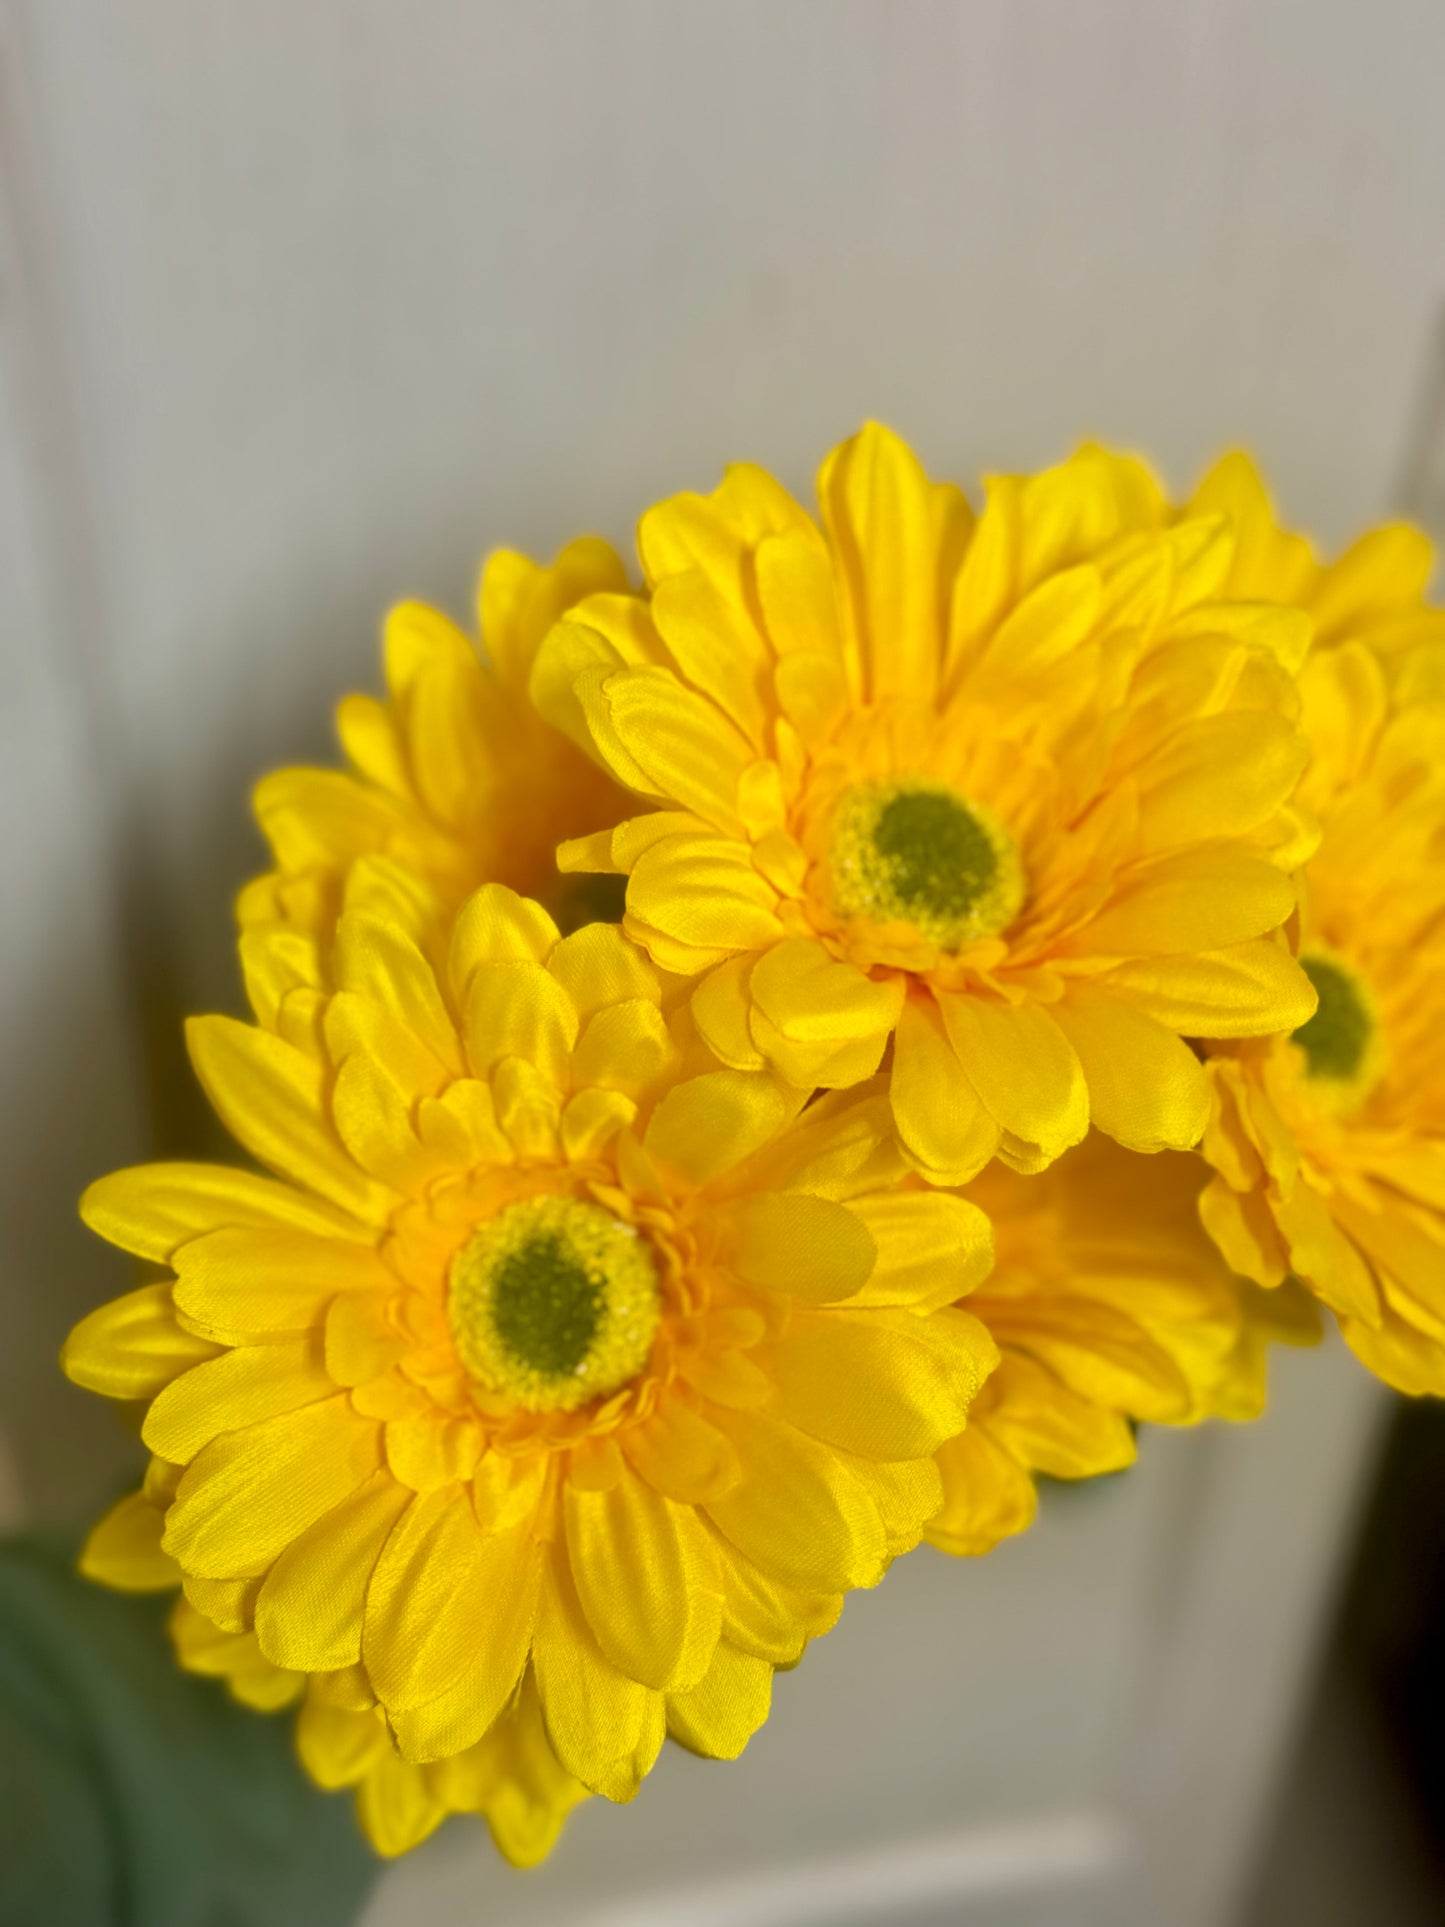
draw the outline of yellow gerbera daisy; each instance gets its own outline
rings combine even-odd
[[[249,1631],[272,1666],[325,1679],[330,1703],[381,1713],[403,1759],[420,1766],[466,1754],[531,1689],[558,1763],[591,1790],[630,1799],[669,1729],[699,1752],[731,1757],[766,1715],[773,1667],[794,1663],[851,1587],[874,1585],[894,1554],[916,1543],[941,1496],[933,1452],[958,1429],[997,1352],[982,1325],[950,1303],[987,1271],[991,1245],[983,1213],[963,1200],[903,1188],[885,1103],[873,1095],[812,1105],[769,1075],[717,1068],[647,961],[615,927],[595,924],[564,938],[540,906],[488,885],[449,924],[416,884],[399,900],[388,865],[354,864],[323,991],[286,984],[286,945],[279,943],[273,1030],[207,1017],[191,1025],[192,1061],[220,1116],[282,1183],[219,1167],[157,1164],[94,1185],[82,1206],[92,1228],[171,1273],[91,1315],[71,1335],[64,1360],[72,1378],[107,1395],[149,1401],[142,1434],[157,1459],[164,1551],[179,1564],[191,1603],[222,1630]]]
[[[1270,1287],[1292,1272],[1337,1314],[1348,1342],[1370,1369],[1403,1391],[1445,1393],[1445,762],[1445,707],[1435,650],[1415,650],[1390,683],[1376,654],[1355,641],[1312,658],[1302,675],[1304,714],[1314,754],[1306,793],[1323,826],[1321,846],[1309,865],[1300,926],[1300,959],[1319,992],[1318,1012],[1290,1036],[1219,1055],[1210,1065],[1216,1108],[1202,1147],[1218,1174],[1201,1200],[1205,1221],[1231,1265]]]
[[[329,936],[339,911],[346,872],[362,856],[388,856],[420,876],[450,909],[484,882],[496,881],[548,903],[568,929],[612,907],[582,880],[559,878],[554,859],[559,840],[618,821],[626,800],[594,764],[540,718],[526,695],[536,648],[554,621],[582,596],[626,587],[626,569],[607,543],[581,537],[544,567],[511,550],[494,553],[483,568],[477,596],[480,647],[443,615],[419,603],[393,609],[385,624],[386,701],[352,693],[339,704],[336,726],[351,766],[347,771],[290,767],[266,776],[255,789],[254,808],[276,866],[242,891],[237,911],[245,933],[286,928],[315,940]]]
[[[1208,1114],[1205,1076],[1184,1039],[1291,1030],[1314,1008],[1310,985],[1274,934],[1294,909],[1292,874],[1310,840],[1290,801],[1304,760],[1292,675],[1309,641],[1309,619],[1292,609],[1221,599],[1234,545],[1223,517],[1148,527],[1158,489],[1137,465],[1091,450],[1034,479],[994,478],[976,524],[958,490],[932,484],[897,437],[871,426],[828,458],[819,481],[825,533],[762,471],[735,467],[711,497],[679,496],[644,516],[639,543],[651,597],[589,597],[542,644],[531,686],[539,708],[657,811],[563,847],[562,867],[628,875],[626,929],[664,969],[694,977],[696,1025],[722,1058],[740,1069],[770,1064],[796,1084],[849,1087],[875,1072],[891,1037],[890,1102],[914,1166],[935,1183],[963,1181],[998,1153],[1020,1170],[1037,1170],[1083,1136],[1090,1121],[1140,1151],[1195,1144]]]
[[[1074,1480],[1119,1470],[1133,1463],[1137,1422],[1183,1425],[1211,1416],[1254,1417],[1262,1406],[1264,1337],[1312,1343],[1319,1329],[1308,1298],[1278,1294],[1277,1317],[1260,1320],[1269,1296],[1231,1276],[1199,1226],[1196,1203],[1207,1172],[1197,1157],[1168,1153],[1146,1161],[1095,1132],[1042,1175],[1024,1178],[995,1163],[966,1193],[994,1221],[996,1269],[969,1301],[1000,1347],[1001,1361],[974,1403],[966,1431],[939,1449],[946,1500],[926,1531],[930,1541],[951,1552],[977,1554],[1030,1525],[1036,1508],[1035,1474]]]

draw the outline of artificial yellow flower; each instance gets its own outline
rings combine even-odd
[[[1308,867],[1299,931],[1300,957],[1319,994],[1318,1012],[1289,1037],[1221,1052],[1210,1065],[1216,1108],[1202,1148],[1218,1173],[1201,1200],[1205,1221],[1231,1265],[1269,1287],[1293,1273],[1336,1313],[1348,1343],[1371,1370],[1402,1391],[1445,1393],[1445,760],[1445,685],[1438,648],[1414,649],[1389,676],[1372,649],[1352,641],[1311,658],[1301,677],[1305,721],[1314,754],[1304,792],[1324,827],[1320,847]]]
[[[1154,527],[1158,488],[1138,465],[1091,449],[1037,478],[995,477],[976,523],[958,490],[931,483],[899,439],[874,425],[829,456],[819,480],[824,532],[761,470],[736,466],[711,497],[674,497],[643,517],[639,543],[650,596],[589,597],[542,643],[531,685],[539,708],[653,811],[563,847],[562,867],[628,876],[625,928],[664,969],[694,978],[693,1016],[713,1049],[739,1069],[770,1064],[796,1084],[845,1088],[873,1075],[891,1039],[890,1094],[898,1132],[916,1169],[936,1184],[967,1180],[996,1153],[1021,1171],[1040,1169],[1095,1125],[1138,1151],[1194,1145],[1208,1115],[1207,1081],[1185,1038],[1287,1032],[1311,1014],[1315,994],[1276,934],[1295,908],[1292,873],[1310,846],[1310,830],[1291,802],[1306,751],[1296,729],[1293,673],[1309,643],[1310,621],[1296,609],[1224,598],[1235,542],[1222,516]]]
[[[1317,650],[1352,640],[1363,641],[1388,661],[1404,657],[1420,644],[1445,640],[1445,611],[1424,601],[1435,565],[1434,547],[1422,531],[1406,523],[1387,523],[1367,532],[1331,563],[1320,561],[1307,537],[1281,527],[1264,481],[1248,456],[1235,450],[1216,463],[1200,482],[1183,513],[1187,516],[1227,515],[1235,537],[1235,555],[1226,586],[1230,597],[1296,604],[1312,617]]]
[[[626,800],[592,763],[539,717],[526,695],[536,648],[555,620],[583,595],[626,588],[626,569],[607,543],[581,537],[543,566],[512,550],[493,553],[482,570],[477,599],[480,647],[437,610],[412,602],[393,609],[384,627],[386,700],[352,693],[338,705],[337,727],[350,769],[287,768],[265,777],[254,791],[255,814],[272,850],[275,868],[246,887],[238,902],[244,961],[258,934],[289,930],[295,939],[325,940],[333,929],[350,865],[362,857],[385,857],[416,874],[452,909],[484,882],[495,881],[545,901],[568,929],[612,909],[586,881],[559,877],[554,856],[559,840],[618,821]]]
[[[421,1766],[465,1755],[531,1690],[560,1768],[610,1799],[632,1798],[668,1730],[700,1753],[731,1758],[767,1714],[772,1673],[833,1622],[846,1589],[875,1584],[894,1555],[917,1543],[942,1494],[933,1452],[958,1430],[997,1353],[983,1326],[952,1303],[987,1271],[992,1246],[977,1206],[903,1185],[885,1100],[870,1094],[813,1104],[769,1075],[716,1067],[649,961],[614,927],[595,923],[565,938],[539,905],[488,885],[450,922],[415,878],[398,894],[394,865],[354,863],[322,990],[289,981],[289,946],[276,941],[271,1029],[207,1017],[190,1026],[193,1063],[223,1122],[282,1182],[220,1167],[155,1164],[95,1184],[82,1205],[91,1227],[170,1273],[85,1319],[66,1344],[66,1370],[92,1390],[149,1403],[142,1434],[159,1463],[150,1504],[129,1501],[128,1530],[152,1515],[194,1607],[224,1632],[251,1632],[270,1665],[319,1680],[330,1704],[381,1712],[403,1760]]]
[[[1031,1524],[1036,1508],[1035,1474],[1074,1481],[1120,1470],[1134,1462],[1137,1423],[1186,1425],[1211,1416],[1254,1417],[1263,1404],[1263,1339],[1268,1336],[1309,1344],[1319,1331],[1305,1294],[1278,1294],[1277,1315],[1261,1323],[1260,1310],[1270,1297],[1231,1275],[1198,1224],[1197,1199],[1208,1174],[1198,1158],[1169,1152],[1147,1160],[1094,1133],[1040,1176],[1023,1177],[996,1163],[967,1189],[994,1222],[996,1269],[969,1301],[1000,1347],[1001,1361],[974,1403],[966,1431],[939,1449],[946,1499],[926,1532],[931,1542],[954,1553],[978,1554]]]

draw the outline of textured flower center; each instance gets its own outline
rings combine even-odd
[[[1319,998],[1317,1011],[1292,1034],[1292,1040],[1304,1052],[1309,1077],[1346,1082],[1359,1076],[1376,1029],[1362,984],[1346,969],[1327,957],[1305,955],[1299,960]]]
[[[865,916],[877,922],[911,921],[924,937],[948,949],[1002,931],[1017,914],[1024,898],[1024,878],[1016,846],[992,814],[945,783],[924,777],[904,777],[888,781],[859,783],[845,792],[835,821],[829,857],[835,908],[844,916]]]
[[[648,1243],[634,1228],[598,1205],[549,1195],[510,1204],[479,1228],[453,1261],[448,1308],[457,1350],[469,1374],[481,1385],[531,1411],[568,1410],[620,1389],[645,1365],[660,1318],[659,1275]]]

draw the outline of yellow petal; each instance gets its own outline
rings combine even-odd
[[[802,1431],[866,1458],[887,1461],[922,1458],[963,1429],[970,1403],[997,1360],[998,1352],[983,1324],[965,1312],[945,1309],[924,1317],[905,1310],[797,1312],[783,1335],[768,1348],[768,1368],[780,1388],[779,1414]]]
[[[442,1694],[465,1670],[496,1602],[493,1597],[498,1559],[510,1551],[501,1537],[484,1535],[460,1486],[451,1486],[416,1496],[390,1534],[374,1569],[367,1594],[363,1657],[378,1696],[390,1711],[417,1706]]]
[[[486,884],[464,903],[453,924],[447,974],[458,1000],[464,1004],[473,972],[481,965],[512,962],[543,962],[559,940],[556,925],[540,905],[499,884]]]
[[[700,572],[688,572],[659,583],[652,600],[653,617],[660,634],[686,682],[709,698],[755,748],[761,746],[764,734],[764,711],[760,693],[768,658],[745,595],[740,566],[729,579],[709,580]]]
[[[503,1057],[523,1058],[557,1087],[565,1083],[570,1052],[577,1036],[578,1018],[571,1000],[560,984],[540,965],[526,961],[478,965],[471,974],[468,991],[465,1030],[467,1057],[475,1075],[485,1077]]]
[[[360,1661],[366,1591],[385,1542],[412,1496],[384,1471],[378,1472],[301,1534],[283,1551],[262,1584],[255,1608],[255,1632],[262,1651],[277,1665],[308,1672],[334,1671]]]
[[[724,1536],[767,1573],[800,1588],[829,1592],[876,1584],[887,1561],[886,1543],[879,1514],[867,1495],[830,1452],[793,1428],[766,1414],[716,1410],[713,1417],[739,1450],[745,1476],[733,1492],[707,1506],[708,1514]]]
[[[1314,1013],[1315,995],[1302,969],[1279,940],[1260,938],[1223,950],[1188,956],[1139,958],[1115,967],[1098,980],[1099,985],[1169,1029],[1186,1036],[1243,1037],[1266,1035],[1298,1028]]]
[[[939,1003],[947,1036],[982,1104],[1003,1132],[1037,1149],[1040,1159],[1051,1160],[1083,1137],[1089,1124],[1089,1105],[1084,1076],[1072,1046],[1048,1011],[1036,1004],[994,1004],[977,997],[942,994]]]
[[[187,1369],[217,1355],[217,1346],[186,1331],[177,1322],[170,1283],[157,1283],[140,1288],[91,1312],[70,1333],[61,1352],[62,1367],[73,1382],[104,1396],[127,1400],[150,1399]]]
[[[1202,1224],[1232,1270],[1264,1287],[1282,1286],[1290,1268],[1290,1254],[1263,1198],[1255,1194],[1237,1194],[1221,1178],[1214,1178],[1201,1194],[1198,1207]]]
[[[567,1101],[562,1113],[560,1126],[562,1146],[567,1160],[576,1163],[594,1158],[624,1130],[633,1123],[637,1113],[636,1101],[618,1090],[587,1089],[579,1092]]]
[[[742,1070],[761,1070],[766,1059],[751,1038],[750,1026],[751,1001],[748,987],[754,960],[749,954],[727,958],[702,979],[693,994],[690,1007],[696,1027],[707,1044],[726,1066]]]
[[[352,1712],[332,1706],[312,1692],[305,1699],[298,1715],[296,1730],[297,1751],[304,1767],[316,1784],[329,1791],[357,1784],[391,1747],[384,1724],[374,1714]]]
[[[662,1739],[661,1698],[614,1667],[599,1650],[573,1593],[570,1573],[563,1569],[553,1571],[544,1590],[533,1656],[537,1686],[548,1739],[560,1763],[583,1784],[613,1800],[626,1801],[634,1797]]]
[[[848,1207],[805,1193],[756,1192],[739,1198],[724,1207],[718,1219],[728,1264],[735,1274],[754,1287],[804,1302],[833,1303],[853,1297],[868,1281],[877,1258],[877,1247],[862,1221]]]
[[[253,811],[281,869],[290,873],[339,868],[377,848],[385,847],[398,824],[396,802],[351,776],[335,771],[291,767],[268,775],[254,787]]]
[[[374,1850],[384,1858],[394,1858],[411,1850],[429,1836],[446,1816],[446,1809],[428,1792],[422,1772],[387,1749],[371,1763],[357,1790],[357,1813],[361,1825]]]
[[[653,1002],[634,998],[598,1011],[589,1019],[572,1057],[571,1074],[574,1087],[593,1085],[626,1092],[637,1098],[663,1081],[679,1062],[679,1054],[662,1013]]]
[[[514,550],[498,550],[487,558],[478,587],[478,617],[486,652],[502,681],[524,693],[537,650],[549,629],[573,606],[592,594],[625,592],[628,583],[625,566],[610,545],[600,538],[583,536],[568,543],[549,565],[541,565]]]
[[[447,1161],[437,1150],[420,1139],[413,1125],[413,1103],[382,1066],[368,1057],[353,1054],[340,1065],[331,1094],[331,1112],[339,1137],[356,1163],[396,1193],[420,1197],[430,1181],[447,1169]]]
[[[606,1492],[584,1491],[569,1482],[564,1499],[568,1555],[579,1601],[602,1651],[611,1662],[630,1677],[656,1689],[668,1685],[677,1673],[687,1636],[690,1605],[682,1543],[675,1508],[648,1484],[628,1473]]]
[[[799,1099],[766,1075],[724,1070],[690,1078],[670,1088],[655,1109],[643,1141],[650,1156],[688,1185],[701,1186],[726,1172],[776,1138],[798,1108]]]
[[[1079,1394],[1029,1355],[1014,1351],[1007,1353],[990,1388],[992,1394],[986,1424],[991,1434],[1028,1468],[1058,1478],[1092,1477],[1122,1469],[1133,1463],[1136,1456],[1133,1427],[1118,1408]]]
[[[979,1555],[992,1549],[1001,1539],[1025,1531],[1035,1515],[1038,1497],[1032,1480],[1017,1458],[1000,1444],[986,1424],[975,1422],[960,1436],[949,1441],[937,1455],[945,1492],[944,1506],[925,1527],[929,1543],[956,1555]]]
[[[1203,1067],[1185,1043],[1141,1011],[1106,992],[1076,986],[1054,1011],[1056,1022],[1073,1045],[1084,1072],[1093,1124],[1129,1148],[1141,1152],[1193,1148],[1202,1136],[1209,1112],[1208,1081]]]
[[[832,452],[819,474],[819,498],[843,591],[843,619],[875,697],[900,691],[925,695],[935,686],[941,664],[943,606],[969,532],[971,516],[959,492],[931,486],[915,456],[897,436],[875,423]]]
[[[835,1624],[842,1605],[841,1595],[803,1592],[769,1577],[733,1547],[721,1564],[726,1595],[723,1626],[727,1639],[741,1651],[772,1665],[791,1666],[797,1663],[809,1639],[827,1632]]]
[[[923,1176],[935,1184],[962,1183],[982,1169],[998,1148],[1000,1127],[981,1102],[944,1031],[941,1015],[932,997],[912,996],[905,1003],[896,1032],[889,1095],[899,1136],[908,1156]]]
[[[538,650],[529,681],[530,699],[538,714],[594,760],[615,767],[619,758],[627,773],[615,772],[628,787],[645,787],[620,744],[611,744],[604,754],[595,739],[587,706],[588,693],[595,705],[600,684],[619,666],[662,663],[666,654],[652,622],[649,604],[640,597],[602,594],[587,597],[567,618],[555,624]]]
[[[225,1343],[242,1343],[247,1335],[306,1331],[318,1326],[327,1303],[339,1290],[384,1288],[395,1282],[373,1248],[284,1230],[225,1230],[196,1239],[176,1252],[175,1304],[196,1326]]]
[[[119,1501],[93,1526],[80,1555],[79,1570],[88,1578],[121,1591],[142,1593],[169,1590],[180,1584],[181,1572],[175,1560],[162,1550],[163,1513],[138,1490]]]
[[[1328,569],[1312,600],[1319,633],[1337,641],[1359,633],[1376,618],[1396,614],[1402,606],[1423,596],[1434,569],[1434,549],[1427,535],[1406,523],[1384,525],[1362,535],[1344,555]]]
[[[662,1495],[686,1505],[701,1505],[734,1489],[741,1476],[740,1460],[732,1442],[678,1393],[664,1394],[650,1417],[623,1430],[619,1443],[632,1467]]]
[[[725,1641],[718,1645],[710,1670],[694,1688],[668,1695],[667,1718],[669,1736],[693,1752],[710,1759],[734,1759],[740,1756],[750,1738],[766,1720],[770,1705],[773,1668],[763,1661],[743,1654]]]
[[[369,1240],[372,1232],[344,1214],[285,1185],[241,1170],[203,1164],[157,1163],[119,1170],[92,1183],[81,1198],[80,1213],[86,1224],[100,1236],[123,1249],[150,1260],[166,1263],[178,1246],[207,1231],[238,1226],[273,1226]]]
[[[322,1067],[277,1037],[221,1016],[190,1019],[186,1036],[195,1070],[218,1116],[237,1139],[263,1163],[361,1217],[377,1222],[385,1214],[391,1195],[359,1169],[346,1153],[325,1115],[325,1077]]]
[[[580,1020],[584,1022],[602,1008],[634,999],[661,1004],[661,987],[658,973],[643,953],[613,924],[593,923],[575,931],[556,944],[547,959],[547,968],[568,994]]]
[[[498,1064],[491,1078],[491,1088],[499,1125],[519,1157],[547,1159],[556,1157],[562,1107],[556,1086],[529,1061],[509,1056]]]
[[[324,1368],[319,1341],[314,1336],[298,1342],[241,1348],[190,1368],[159,1392],[146,1415],[141,1434],[150,1450],[173,1463],[186,1464],[215,1437],[300,1408],[334,1393],[335,1385]]]
[[[373,917],[348,912],[339,919],[334,954],[337,987],[355,992],[387,1008],[453,1075],[462,1070],[456,1032],[430,964],[415,943],[394,925],[383,924]]]
[[[782,937],[784,931],[777,917],[777,894],[753,865],[746,846],[707,834],[687,833],[667,836],[644,852],[632,873],[628,888],[628,915],[690,947],[722,953],[760,949]]]
[[[1228,845],[1180,853],[1143,867],[1125,881],[1099,915],[1059,947],[1064,954],[1127,957],[1219,950],[1260,936],[1282,924],[1295,906],[1293,882],[1272,864]]]
[[[816,941],[792,937],[765,950],[752,971],[749,991],[756,1007],[752,1033],[789,1081],[802,1085],[823,1083],[850,1086],[874,1074],[902,1007],[905,981],[900,977],[876,983],[850,964],[835,961]],[[765,1030],[757,1021],[759,1013],[771,1027]]]
[[[356,1416],[343,1395],[217,1438],[204,1448],[183,1476],[166,1522],[165,1547],[190,1573],[219,1578],[258,1573],[325,1512],[341,1502],[379,1466],[380,1458],[379,1426]]]
[[[852,1199],[850,1209],[873,1236],[879,1257],[867,1284],[851,1302],[856,1307],[902,1307],[929,1312],[956,1301],[980,1283],[993,1267],[993,1230],[984,1212],[965,1200],[943,1192],[918,1190],[884,1193]]]
[[[839,1457],[874,1504],[884,1529],[886,1550],[890,1560],[918,1546],[927,1522],[936,1514],[943,1500],[942,1480],[933,1457],[898,1461],[882,1461],[840,1452]]]
[[[1179,731],[1139,774],[1139,848],[1151,853],[1218,838],[1244,836],[1261,825],[1290,799],[1309,755],[1303,738],[1282,718],[1264,711],[1248,710],[1202,718]]]

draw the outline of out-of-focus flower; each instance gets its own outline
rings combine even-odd
[[[412,602],[394,609],[385,625],[386,699],[352,693],[338,706],[337,725],[350,769],[288,768],[266,776],[255,789],[254,810],[273,853],[274,868],[244,889],[238,902],[244,964],[261,936],[289,930],[298,949],[329,937],[339,913],[348,869],[360,858],[388,858],[402,875],[414,874],[451,909],[485,882],[498,882],[544,901],[570,929],[610,908],[585,880],[559,877],[554,859],[558,841],[617,821],[627,801],[597,767],[540,718],[526,696],[537,645],[557,618],[582,596],[626,588],[626,569],[607,543],[586,536],[571,543],[547,566],[512,551],[498,551],[485,564],[477,594],[480,647],[437,610]]]
[[[1434,547],[1421,530],[1401,522],[1370,529],[1333,562],[1321,562],[1307,538],[1280,525],[1264,481],[1249,456],[1235,450],[1216,463],[1200,482],[1183,513],[1187,517],[1227,515],[1235,538],[1235,552],[1226,587],[1230,597],[1296,604],[1312,618],[1317,651],[1353,640],[1365,642],[1387,661],[1404,657],[1421,644],[1445,641],[1445,611],[1424,601],[1435,563]]]
[[[844,1088],[874,1074],[891,1039],[890,1096],[897,1129],[917,1170],[937,1183],[965,1181],[996,1154],[1020,1171],[1040,1169],[1095,1125],[1139,1151],[1194,1145],[1208,1113],[1207,1080],[1185,1038],[1288,1032],[1310,1015],[1315,994],[1277,934],[1294,909],[1293,873],[1312,841],[1292,798],[1304,758],[1293,679],[1311,630],[1299,609],[1229,598],[1235,535],[1221,515],[1156,528],[1159,490],[1139,465],[1090,449],[1041,476],[993,478],[977,523],[957,489],[933,484],[897,437],[871,426],[828,458],[819,480],[824,531],[765,473],[737,466],[710,497],[677,496],[644,516],[639,541],[650,597],[590,597],[542,643],[531,683],[539,708],[653,811],[566,846],[564,867],[628,876],[625,926],[663,968],[696,979],[694,1019],[720,1057],[741,1069],[770,1064],[796,1084]]]
[[[996,1164],[967,1189],[995,1224],[995,1271],[968,1301],[1000,1347],[1001,1361],[972,1407],[966,1432],[939,1449],[946,1498],[926,1537],[950,1552],[977,1554],[1030,1525],[1036,1508],[1035,1474],[1073,1480],[1121,1470],[1135,1459],[1137,1423],[1187,1425],[1211,1416],[1254,1417],[1263,1406],[1265,1340],[1310,1344],[1318,1337],[1318,1320],[1304,1292],[1265,1293],[1230,1274],[1198,1223],[1197,1199],[1208,1174],[1197,1158],[1169,1153],[1146,1159],[1096,1133],[1037,1177],[1022,1177]]]
[[[1445,718],[1439,649],[1426,644],[1386,671],[1373,651],[1355,641],[1315,655],[1303,670],[1304,718],[1314,754],[1304,793],[1323,826],[1322,841],[1308,868],[1299,929],[1300,958],[1319,995],[1318,1011],[1289,1037],[1221,1053],[1210,1065],[1216,1106],[1202,1149],[1218,1173],[1201,1200],[1205,1221],[1231,1265],[1269,1287],[1294,1274],[1336,1313],[1351,1348],[1382,1378],[1406,1392],[1445,1392],[1445,759]]]

